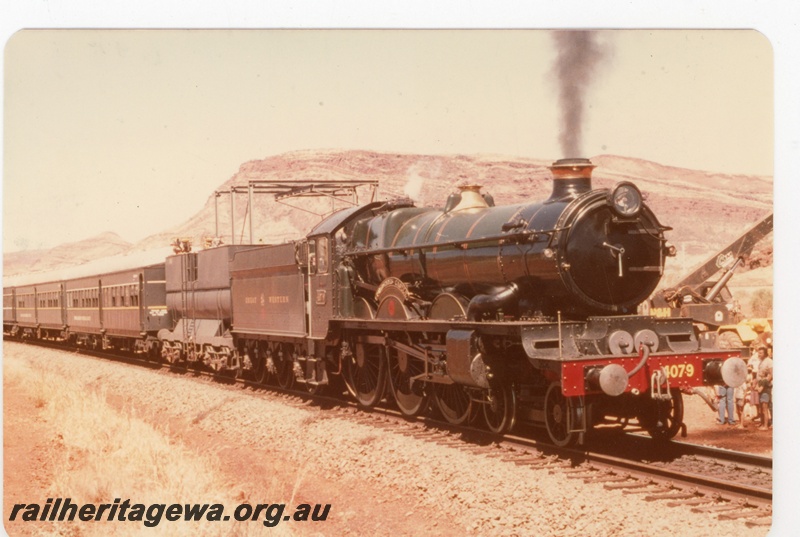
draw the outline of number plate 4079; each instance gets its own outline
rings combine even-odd
[[[664,368],[669,378],[674,378],[693,377],[695,373],[695,368],[694,364],[688,363],[690,364],[677,364],[665,365]]]

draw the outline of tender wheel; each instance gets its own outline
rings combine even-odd
[[[254,383],[259,384],[266,384],[268,377],[268,372],[266,362],[266,354],[264,345],[260,344],[252,348],[253,357],[252,358],[253,366],[250,375]]]
[[[294,382],[293,361],[293,354],[294,352],[293,345],[287,343],[282,345],[275,359],[275,366],[277,371],[276,375],[278,386],[284,389],[288,389],[291,388]]]
[[[254,375],[255,381],[259,384],[267,384],[269,380],[270,372],[267,366],[267,359],[269,355],[266,344],[261,344],[257,347],[258,359],[258,365],[259,367]]]
[[[369,408],[374,407],[382,398],[385,391],[387,372],[386,360],[383,346],[372,344],[352,342],[350,346],[351,352],[345,359],[346,373],[349,377],[349,384],[352,388],[357,401],[361,406]]]
[[[573,444],[577,439],[576,433],[570,431],[572,410],[572,406],[569,400],[562,394],[561,385],[558,383],[553,383],[549,387],[546,393],[545,400],[545,423],[548,434],[552,442],[558,446],[563,447]]]
[[[496,434],[502,434],[511,430],[515,424],[516,412],[516,399],[512,387],[506,384],[491,387],[489,394],[489,401],[482,405],[485,420],[489,430]]]
[[[641,396],[648,398],[648,403],[643,404],[640,419],[641,424],[647,431],[653,439],[662,441],[671,439],[676,436],[681,429],[683,422],[684,405],[683,405],[682,394],[679,389],[670,389],[671,399],[667,400],[656,400],[649,397],[649,395]]]
[[[422,361],[397,348],[389,347],[387,351],[388,355],[389,377],[390,387],[400,410],[405,416],[415,416],[421,414],[427,407],[428,399],[423,382],[411,380],[424,372],[424,365]],[[399,338],[400,342],[406,344],[408,338]]]
[[[451,424],[458,425],[467,421],[471,417],[473,407],[471,398],[464,387],[458,384],[434,384],[434,396],[438,407],[443,417]]]

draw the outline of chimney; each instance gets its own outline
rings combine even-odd
[[[552,193],[548,201],[557,200],[566,197],[575,197],[591,190],[591,177],[592,171],[595,167],[588,158],[568,158],[558,160],[553,163],[550,168],[554,180]]]

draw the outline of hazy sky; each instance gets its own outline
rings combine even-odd
[[[182,221],[197,211],[214,188],[232,176],[243,162],[298,149],[337,148],[431,154],[487,153],[550,159],[565,157],[558,142],[560,116],[553,33],[545,30],[381,30],[207,31],[199,30],[29,30],[13,34],[5,49],[4,251],[47,247],[112,229],[131,242]],[[583,156],[610,153],[648,159],[671,165],[727,172],[773,175],[773,60],[770,42],[756,31],[598,31],[596,38],[601,53],[585,96]],[[46,224],[29,225],[46,213]]]

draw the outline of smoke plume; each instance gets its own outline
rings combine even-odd
[[[596,31],[555,31],[553,37],[558,53],[553,69],[559,86],[559,102],[562,114],[561,131],[559,136],[563,157],[583,157],[582,138],[582,130],[584,118],[586,90],[592,83],[596,69],[606,56],[606,50],[598,41]]]

